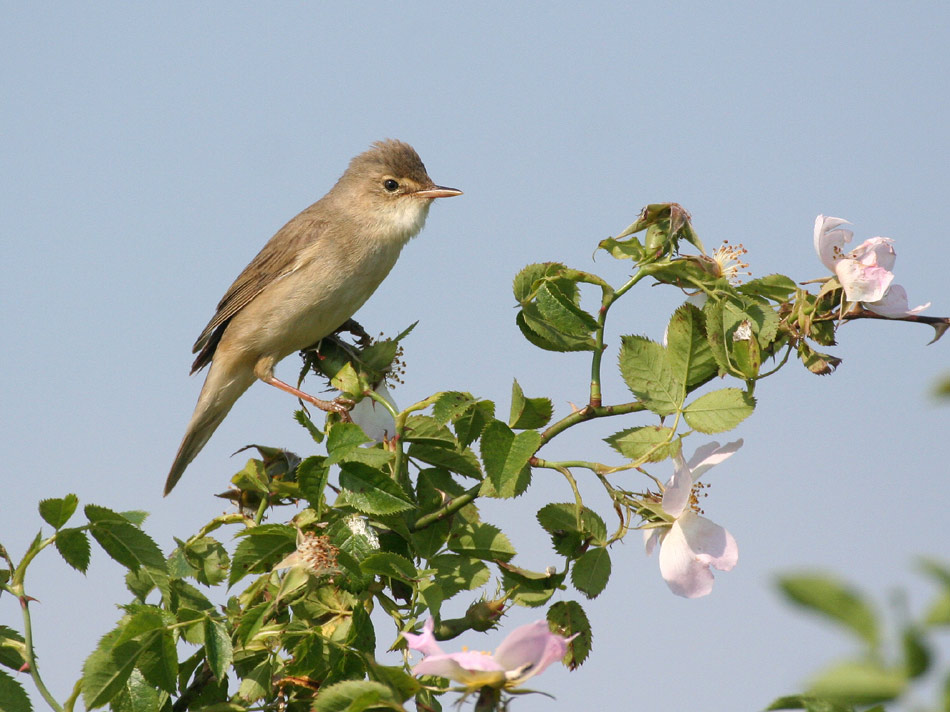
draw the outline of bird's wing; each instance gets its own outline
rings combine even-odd
[[[210,361],[217,343],[230,320],[265,289],[270,284],[291,272],[297,267],[296,258],[304,247],[318,240],[323,228],[321,222],[308,215],[308,211],[304,211],[285,225],[262,249],[240,274],[219,302],[216,312],[194,344],[193,353],[201,352],[191,371],[198,370]]]

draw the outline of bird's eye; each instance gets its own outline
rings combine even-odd
[[[396,180],[392,179],[388,179],[383,182],[384,188],[389,192],[395,192],[399,188],[399,184]]]

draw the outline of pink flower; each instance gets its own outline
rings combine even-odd
[[[471,689],[487,686],[496,687],[516,687],[531,677],[541,673],[552,663],[560,659],[565,655],[570,639],[551,633],[545,621],[538,621],[517,628],[508,635],[494,654],[467,650],[455,653],[444,653],[433,636],[434,621],[430,618],[426,621],[421,634],[403,633],[410,649],[421,652],[426,657],[412,669],[413,675],[430,675],[444,677],[460,683]]]
[[[643,530],[646,555],[651,555],[657,544],[661,544],[659,560],[661,574],[674,594],[689,598],[701,597],[711,592],[714,580],[710,567],[725,571],[731,570],[738,562],[738,549],[735,540],[728,531],[699,514],[694,488],[699,478],[706,470],[728,458],[740,448],[742,439],[720,447],[718,442],[712,442],[698,449],[688,463],[678,454],[674,459],[674,473],[665,486],[661,502],[662,509],[669,518],[669,522]]]
[[[819,215],[816,219],[814,229],[814,243],[816,251],[825,266],[836,275],[844,290],[847,301],[862,302],[866,308],[885,317],[896,318],[915,314],[927,308],[929,303],[910,309],[905,290],[899,285],[892,284],[894,277],[892,270],[897,256],[892,246],[894,241],[883,237],[870,238],[849,252],[845,252],[844,246],[852,240],[853,232],[839,227],[849,222],[844,219]]]

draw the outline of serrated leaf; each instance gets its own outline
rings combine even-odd
[[[32,712],[32,707],[28,696],[24,689],[20,684],[4,671],[0,670],[0,712]]]
[[[360,562],[360,567],[363,573],[389,577],[411,582],[417,577],[416,569],[410,560],[398,554],[390,552],[377,552],[368,556]]]
[[[683,411],[683,417],[691,428],[707,434],[724,432],[735,428],[754,411],[755,399],[746,392],[736,388],[728,388],[714,391],[701,396],[689,404]]]
[[[493,420],[495,409],[494,402],[487,400],[479,400],[470,408],[453,419],[453,425],[460,448],[465,449],[480,436],[487,424]]]
[[[440,423],[445,424],[453,420],[471,408],[477,400],[470,393],[450,391],[440,393],[432,408],[432,416]]]
[[[515,551],[507,537],[501,530],[492,525],[484,523],[468,524],[456,530],[449,536],[448,547],[454,552],[482,559],[507,561],[515,555]]]
[[[78,497],[74,494],[68,494],[65,498],[48,499],[42,500],[39,504],[39,512],[42,518],[49,524],[56,529],[60,529],[70,518],[77,508],[78,502]]]
[[[590,544],[601,546],[606,545],[606,526],[598,514],[585,507],[581,508],[578,521],[577,505],[573,503],[550,503],[537,512],[537,518],[542,527],[551,535],[553,546],[558,553],[569,558],[575,558]]]
[[[365,434],[360,426],[354,423],[338,422],[330,427],[327,438],[328,465],[336,464],[344,460],[347,455],[362,445],[371,441]]]
[[[596,598],[604,589],[609,579],[611,568],[611,562],[607,549],[599,547],[587,550],[576,560],[571,571],[571,579],[574,586],[589,598]]]
[[[707,381],[716,375],[718,368],[707,339],[705,328],[705,318],[702,311],[692,304],[687,303],[680,306],[672,316],[667,329],[667,352],[672,370],[679,382],[685,383],[688,390]]]
[[[183,551],[185,558],[194,571],[194,576],[198,582],[208,586],[213,586],[223,581],[227,576],[230,565],[230,559],[227,551],[221,543],[210,537],[202,537],[189,542]]]
[[[579,336],[559,331],[546,322],[535,304],[529,303],[523,307],[516,317],[516,323],[528,341],[542,349],[557,352],[592,351],[596,349],[596,344],[593,338],[589,336]]]
[[[879,640],[879,632],[877,618],[871,608],[856,591],[830,577],[821,575],[782,576],[778,582],[780,588],[790,601],[814,612],[821,614],[851,630],[873,647],[877,647]]]
[[[349,505],[367,514],[392,514],[413,508],[414,502],[398,483],[380,471],[361,463],[346,462],[341,465],[339,480],[342,488],[341,497]]]
[[[563,659],[563,663],[571,670],[577,669],[588,657],[592,644],[592,633],[588,619],[582,607],[576,601],[561,601],[551,606],[547,613],[547,620],[554,630],[566,637],[578,634],[569,644],[567,652]]]
[[[576,302],[576,287],[574,298],[563,292],[556,282],[545,281],[538,288],[535,294],[535,302],[538,308],[538,312],[546,324],[562,334],[578,337],[585,337],[598,328],[597,320],[592,316],[580,308]]]
[[[461,452],[423,444],[414,443],[409,446],[408,453],[409,457],[416,459],[428,464],[445,469],[476,480],[482,480],[482,472],[477,458],[471,450],[467,448]]]
[[[550,399],[542,397],[532,398],[526,398],[516,379],[512,386],[511,406],[509,420],[509,424],[512,429],[539,429],[549,422],[553,414],[553,405]]]
[[[114,659],[109,649],[105,648],[98,648],[86,660],[83,666],[83,673],[81,687],[84,706],[89,710],[105,705],[122,690],[133,670],[138,656],[130,653]]]
[[[480,587],[487,583],[490,577],[490,569],[480,560],[471,556],[456,554],[439,554],[428,561],[429,568],[435,570],[435,581],[438,585],[442,599],[448,599],[463,590],[472,590]]]
[[[495,491],[501,494],[510,491],[514,493],[517,488],[512,487],[513,482],[517,480],[540,444],[541,434],[534,430],[524,431],[516,434],[501,421],[495,420],[486,427],[481,437],[481,454],[487,476],[491,481]]]
[[[57,549],[68,565],[85,574],[90,561],[91,547],[85,531],[77,528],[69,528],[58,531],[54,542]]]
[[[6,626],[0,625],[0,664],[4,665],[15,670],[19,670],[23,664],[27,662],[27,658],[25,642],[23,636],[13,629]]]
[[[233,556],[228,586],[232,586],[247,574],[267,571],[296,548],[296,531],[294,527],[276,524],[248,528],[238,533],[242,540],[238,545]]]
[[[218,681],[223,681],[233,658],[233,649],[230,636],[223,624],[208,618],[204,624],[204,632],[205,652],[209,667]]]
[[[421,415],[411,415],[406,421],[402,440],[409,442],[416,442],[454,449],[459,445],[451,432],[445,425],[433,417]]]
[[[611,435],[603,440],[625,457],[638,462],[659,462],[667,459],[676,448],[678,441],[670,442],[673,435],[672,429],[664,426],[642,426],[627,429]]]
[[[317,512],[317,516],[321,516],[325,505],[325,492],[328,480],[330,468],[326,462],[326,458],[319,456],[312,456],[304,459],[298,467],[297,476],[300,491],[311,507]]]
[[[178,660],[173,633],[169,630],[155,630],[141,637],[141,652],[135,664],[149,683],[171,694],[176,691],[177,683]]]
[[[521,270],[516,276],[513,283],[513,291],[515,299],[520,305],[532,298],[539,283],[543,280],[555,277],[568,268],[563,264],[555,262],[529,264]]]
[[[619,359],[621,374],[628,388],[647,408],[658,415],[664,416],[676,412],[682,402],[684,387],[672,370],[672,365],[664,347],[642,336],[623,336]]]
[[[319,444],[323,441],[324,437],[323,431],[316,427],[304,409],[299,409],[294,412],[294,417],[297,422],[305,428],[315,442]]]
[[[797,285],[793,280],[783,274],[773,274],[754,279],[735,288],[739,293],[751,296],[760,296],[778,302],[787,301],[797,290]]]

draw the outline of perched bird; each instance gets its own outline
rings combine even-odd
[[[328,411],[345,412],[344,404],[317,399],[275,378],[273,368],[288,354],[308,347],[335,331],[361,307],[392,269],[404,245],[422,229],[433,199],[460,195],[462,191],[434,185],[414,148],[400,141],[385,140],[352,159],[345,173],[325,196],[296,216],[277,232],[237,278],[219,302],[216,312],[192,348],[197,355],[191,373],[211,364],[193,414],[166,481],[164,492],[167,496],[237,400],[257,378]]]

